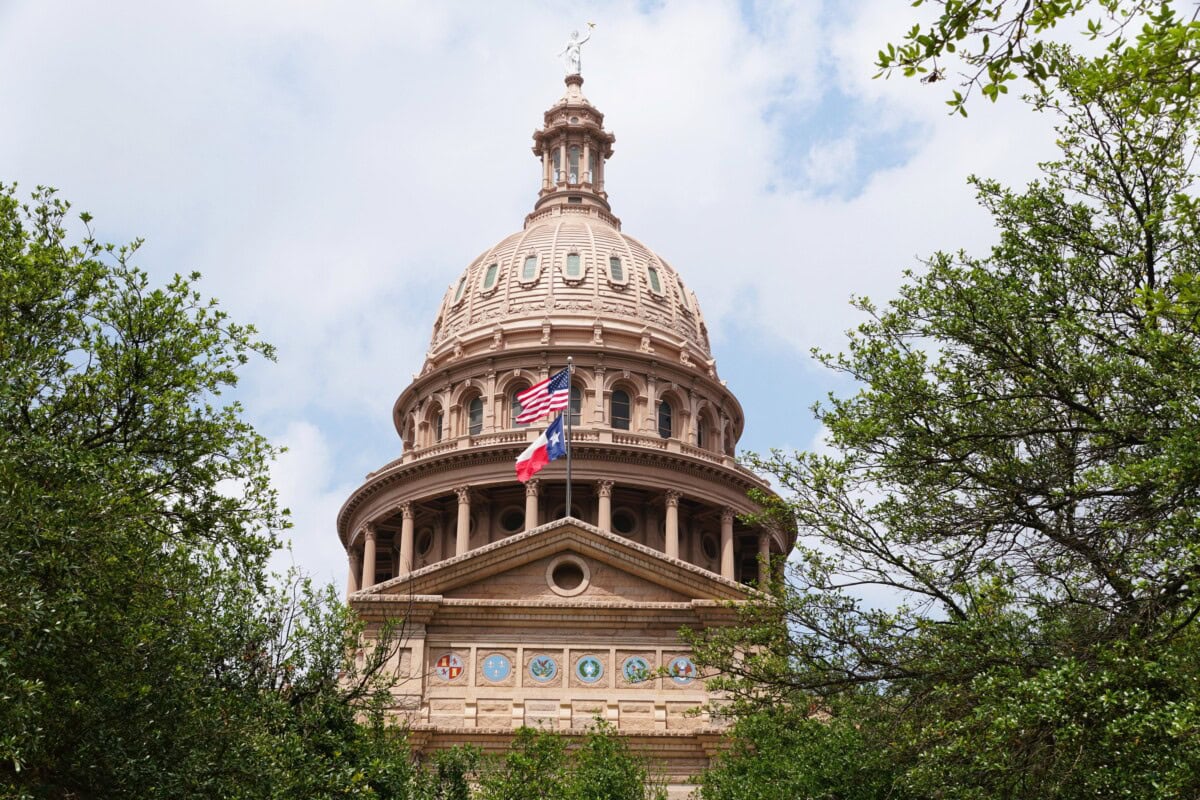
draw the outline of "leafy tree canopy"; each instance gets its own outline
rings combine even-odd
[[[1200,640],[1195,623],[1200,607],[1200,308],[1196,294],[1200,233],[1191,170],[1197,131],[1196,98],[1179,94],[1169,105],[1154,102],[1159,89],[1135,76],[1097,75],[1095,64],[1061,54],[1056,94],[1041,101],[1060,115],[1061,158],[1043,166],[1043,178],[1019,192],[976,178],[978,198],[995,220],[1000,240],[987,257],[936,253],[885,308],[858,301],[869,320],[851,334],[845,354],[820,354],[823,364],[856,380],[862,389],[817,407],[833,453],[774,454],[754,464],[775,476],[791,497],[775,510],[805,529],[792,586],[776,587],[772,600],[747,611],[743,627],[706,633],[698,640],[700,658],[723,669],[738,710],[785,708],[843,715],[896,766],[895,790],[937,797],[1190,797],[1200,795]]]
[[[913,7],[936,6],[938,10],[929,24],[916,23],[899,39],[878,52],[876,65],[885,77],[897,71],[908,77],[919,76],[922,82],[957,81],[960,87],[947,102],[953,111],[965,116],[969,94],[976,88],[992,102],[1008,92],[1010,84],[1022,78],[1040,92],[1051,92],[1059,75],[1075,71],[1071,58],[1060,45],[1084,37],[1101,53],[1090,61],[1094,80],[1137,81],[1152,89],[1149,99],[1158,104],[1172,104],[1197,93],[1196,69],[1200,62],[1200,9],[1179,12],[1172,3],[1155,0],[914,0]],[[1073,24],[1079,33],[1065,30]],[[965,70],[956,73],[956,63]]]
[[[410,783],[408,756],[372,714],[390,641],[351,661],[361,631],[334,596],[300,581],[269,588],[264,565],[286,520],[267,481],[272,449],[221,395],[236,384],[237,369],[254,355],[270,357],[273,351],[178,276],[161,289],[131,262],[138,248],[101,245],[85,228],[80,242],[69,243],[68,204],[42,189],[25,205],[7,185],[0,188],[0,795],[20,797],[394,797]]]

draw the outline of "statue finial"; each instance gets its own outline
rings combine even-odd
[[[564,49],[558,55],[565,56],[566,75],[581,75],[581,46],[590,39],[591,31],[595,26],[595,22],[587,22],[588,32],[581,40],[578,30],[572,31],[570,38]]]

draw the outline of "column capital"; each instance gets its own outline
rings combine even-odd
[[[667,490],[665,494],[665,503],[668,508],[677,508],[681,497],[682,493],[677,490]]]
[[[364,527],[364,539],[368,541],[376,541],[378,530],[376,523],[367,523]]]
[[[526,497],[538,497],[540,494],[540,480],[536,479],[531,479],[525,483],[525,491]]]
[[[457,497],[458,503],[461,505],[469,505],[471,500],[471,490],[469,486],[454,487],[453,490]]]
[[[601,497],[611,497],[614,485],[614,481],[605,479],[596,481],[597,494]]]
[[[720,516],[722,524],[730,524],[733,522],[737,512],[731,507],[725,506],[721,508],[721,516]]]
[[[412,501],[403,501],[398,504],[398,508],[400,511],[403,519],[410,520],[414,518],[414,507]]]

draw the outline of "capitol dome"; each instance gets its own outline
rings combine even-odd
[[[432,331],[431,356],[435,357],[456,343],[487,335],[498,326],[507,333],[538,329],[545,318],[589,328],[594,324],[660,338],[708,366],[712,366],[707,330],[696,298],[671,266],[639,241],[621,232],[616,219],[594,206],[573,207],[565,204],[543,208],[531,215],[523,231],[512,234],[481,254],[447,290]]]
[[[600,714],[643,753],[653,754],[676,797],[688,795],[688,777],[701,771],[725,722],[705,709],[722,698],[709,692],[678,630],[738,624],[734,606],[777,578],[794,533],[763,522],[751,492],[770,493],[770,485],[738,463],[734,453],[744,425],[743,408],[718,375],[698,301],[666,260],[623,231],[609,204],[603,177],[615,137],[603,128],[603,115],[581,95],[582,78],[575,73],[532,137],[543,180],[523,228],[484,251],[451,282],[435,315],[425,362],[393,403],[392,420],[401,442],[399,455],[370,474],[348,497],[337,516],[337,532],[349,560],[347,600],[371,633],[403,618],[406,638],[390,668],[404,680],[393,692],[392,714],[406,722],[410,746],[423,751],[466,743],[498,749],[523,725],[580,734]],[[519,454],[545,440],[546,419],[523,425],[521,398],[526,389],[566,369],[570,376],[562,439],[570,456],[548,463],[531,481],[519,482],[514,465]]]

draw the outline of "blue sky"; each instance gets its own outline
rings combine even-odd
[[[583,53],[584,90],[617,138],[607,186],[625,231],[661,253],[696,291],[708,322],[719,370],[748,414],[744,448],[809,447],[819,434],[808,407],[829,391],[853,391],[810,360],[810,347],[838,350],[843,332],[857,323],[847,301],[854,294],[887,300],[904,270],[938,249],[985,252],[992,231],[965,183],[971,172],[1022,185],[1053,148],[1049,124],[1016,102],[975,107],[968,121],[946,116],[944,86],[872,79],[874,52],[913,22],[906,0],[779,2],[450,3],[158,2],[53,3],[0,0],[0,181],[50,185],[95,216],[97,235],[108,241],[146,240],[139,263],[160,281],[177,272],[202,271],[202,288],[279,347],[279,362],[248,367],[239,394],[253,422],[287,451],[274,468],[277,486],[294,515],[293,559],[315,577],[342,582],[346,566],[333,527],[337,508],[365,473],[397,456],[400,444],[390,423],[390,404],[421,365],[436,306],[446,288],[479,252],[519,228],[534,199],[540,169],[529,148],[543,111],[562,94],[560,48],[571,30],[598,23]]]

